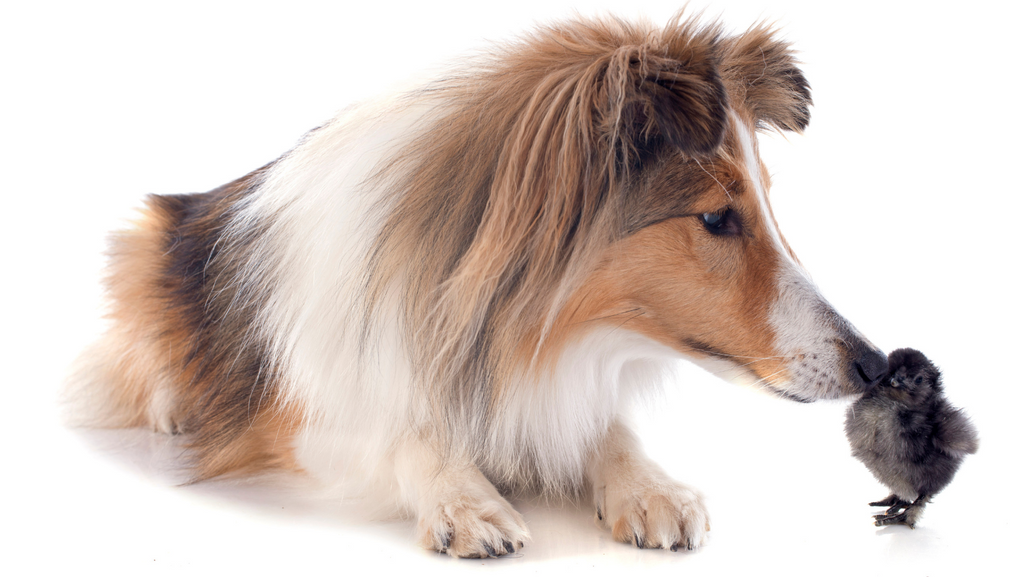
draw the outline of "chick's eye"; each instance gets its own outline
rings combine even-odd
[[[721,236],[731,236],[738,235],[740,231],[739,218],[731,208],[724,211],[716,213],[703,213],[700,217],[704,227],[710,234]]]
[[[922,383],[923,379],[923,377],[922,376],[918,376],[914,379],[914,383],[917,385],[919,385]]]

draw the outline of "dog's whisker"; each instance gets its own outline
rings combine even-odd
[[[717,177],[706,170],[700,162],[698,158],[694,157],[692,159],[698,166],[702,171],[714,180],[726,195],[727,198],[731,201],[733,200],[732,196],[728,189],[719,181]]]

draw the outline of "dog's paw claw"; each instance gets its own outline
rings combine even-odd
[[[481,545],[487,553],[489,557],[497,557],[498,553],[496,552],[495,548],[485,541],[481,541]]]

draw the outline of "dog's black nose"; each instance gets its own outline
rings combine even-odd
[[[888,363],[887,356],[881,351],[865,342],[860,342],[853,352],[855,356],[854,364],[856,371],[865,387],[870,387],[878,383],[888,372]]]

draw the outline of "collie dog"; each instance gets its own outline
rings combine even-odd
[[[786,398],[804,402],[859,393],[883,375],[887,359],[822,298],[778,229],[768,201],[769,176],[758,155],[757,130],[802,131],[809,121],[810,91],[789,47],[763,25],[732,36],[716,25],[678,17],[662,29],[610,19],[554,24],[475,60],[424,88],[352,108],[307,134],[293,150],[238,180],[202,194],[150,196],[138,222],[113,238],[107,288],[111,299],[109,332],[83,356],[74,384],[91,403],[96,426],[143,427],[186,435],[196,480],[279,469],[295,470],[390,510],[415,517],[421,545],[462,558],[496,556],[516,551],[530,539],[528,529],[502,493],[524,489],[592,496],[597,518],[621,541],[652,548],[691,549],[704,543],[711,524],[700,493],[673,480],[643,454],[623,414],[633,398],[659,383],[678,358],[717,362]]]

